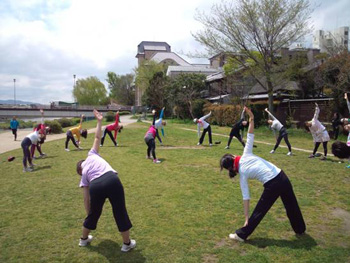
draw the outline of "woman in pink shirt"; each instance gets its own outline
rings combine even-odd
[[[120,119],[119,114],[119,110],[116,114],[115,118],[115,122],[113,124],[107,125],[105,129],[101,140],[101,145],[99,146],[103,146],[106,135],[108,134],[115,146],[118,146],[118,144],[116,141],[118,131],[119,133],[123,128],[123,126],[121,125],[119,125]],[[112,131],[114,131],[114,136],[113,138]]]
[[[151,159],[150,155],[152,151],[153,162],[157,164],[162,162],[156,158],[155,149],[156,148],[155,141],[156,134],[155,121],[156,116],[155,115],[155,110],[152,111],[153,116],[153,120],[152,124],[149,128],[144,137],[145,143],[146,143],[148,147],[147,150],[147,154],[146,158]]]
[[[129,231],[132,226],[126,209],[124,191],[123,186],[116,171],[98,154],[101,137],[101,123],[104,116],[96,110],[94,110],[94,114],[97,120],[97,125],[95,137],[92,149],[90,150],[86,159],[78,162],[77,165],[77,172],[81,177],[80,186],[83,190],[85,208],[87,215],[83,225],[82,236],[79,242],[79,246],[85,246],[92,241],[93,236],[89,235],[90,231],[96,229],[106,198],[108,198],[112,206],[114,218],[123,240],[121,251],[126,252],[135,247],[137,241],[130,239]]]

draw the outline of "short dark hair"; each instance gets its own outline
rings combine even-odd
[[[337,157],[341,159],[345,159],[350,158],[350,148],[346,143],[338,141],[337,141],[332,144],[332,153]]]
[[[88,133],[86,129],[83,129],[81,133],[81,136],[85,138],[86,140],[87,136]]]
[[[82,163],[86,160],[81,160],[77,162],[76,167],[77,175],[78,173],[81,177],[82,173],[81,175],[82,170],[82,166],[81,168]]]

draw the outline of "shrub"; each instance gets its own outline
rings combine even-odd
[[[112,111],[108,111],[105,117],[106,117],[106,121],[108,122],[115,121],[115,113]]]
[[[200,117],[204,115],[203,110],[203,108],[205,104],[207,101],[203,99],[198,99],[193,101],[192,106],[193,115],[196,116]]]
[[[75,124],[74,120],[73,119],[61,118],[63,119],[59,119],[58,121],[60,124],[62,128],[68,127],[70,126],[74,126]]]
[[[226,104],[222,105],[217,105],[209,103],[204,104],[204,111],[207,113],[212,110],[212,114],[210,118],[210,122],[215,125],[216,124],[221,126],[225,126],[234,124],[235,122],[239,120],[241,113],[242,110],[241,106],[237,105],[230,105]]]
[[[51,133],[58,134],[63,132],[61,124],[56,120],[50,121],[46,120],[44,124],[47,126],[49,126],[51,129]]]

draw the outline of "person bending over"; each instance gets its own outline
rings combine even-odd
[[[253,154],[254,130],[254,116],[250,109],[244,108],[249,116],[249,124],[246,144],[242,156],[238,156],[230,154],[226,154],[221,158],[220,163],[221,170],[225,169],[229,171],[229,177],[234,178],[238,172],[240,179],[240,185],[243,197],[245,223],[242,228],[238,229],[233,233],[229,235],[229,238],[235,240],[243,242],[250,236],[272,206],[279,196],[281,198],[286,210],[287,216],[293,229],[296,234],[303,234],[306,229],[305,223],[295,195],[293,189],[292,185],[284,171],[273,164]],[[248,183],[248,179],[257,179],[263,184],[264,190],[254,210],[249,218],[250,197]]]
[[[29,172],[33,171],[34,167],[34,165],[32,162],[32,157],[30,152],[30,148],[32,144],[44,143],[45,135],[40,129],[39,131],[35,131],[31,133],[24,138],[21,143],[21,145],[23,152],[23,172]],[[27,166],[27,162],[29,163],[29,167]]]
[[[44,135],[44,140],[40,140],[40,143],[39,140],[37,144],[32,144],[31,147],[31,157],[34,159],[36,159],[35,154],[35,150],[37,149],[40,155],[39,157],[43,157],[47,155],[41,151],[41,146],[44,142],[46,138],[47,132],[47,128],[44,123],[44,112],[41,108],[40,110],[41,114],[41,123],[40,123],[34,127],[33,131],[41,131],[45,136]]]
[[[161,161],[156,158],[156,154],[155,151],[156,147],[155,140],[156,135],[155,120],[155,110],[152,111],[153,116],[153,120],[152,124],[147,131],[144,137],[145,142],[148,147],[147,150],[147,154],[146,158],[149,159],[151,159],[150,153],[151,154],[152,152],[153,162],[157,164],[161,163]]]
[[[101,123],[104,116],[96,110],[94,110],[94,114],[97,120],[97,124],[95,138],[91,149],[88,154],[87,158],[78,162],[77,165],[77,172],[81,177],[79,186],[83,189],[84,204],[87,216],[83,222],[82,236],[79,241],[79,246],[86,246],[93,240],[93,236],[89,232],[96,229],[98,221],[102,212],[103,206],[107,197],[111,204],[115,221],[123,240],[121,251],[126,252],[135,247],[136,245],[136,241],[130,238],[130,231],[132,224],[129,218],[125,203],[124,189],[116,171],[99,155],[99,148],[101,137]]]
[[[161,129],[162,136],[165,136],[164,129],[163,127],[166,126],[166,121],[163,120],[164,111],[165,107],[163,107],[160,114],[159,119],[155,121],[156,135],[156,136],[158,139],[161,145],[162,145],[162,140],[159,134],[159,129]]]
[[[101,145],[99,146],[103,146],[106,135],[108,134],[115,146],[116,148],[118,145],[118,144],[116,140],[118,132],[122,132],[120,131],[124,128],[123,127],[122,125],[119,125],[120,119],[119,114],[119,110],[116,114],[115,118],[115,122],[113,124],[107,125],[105,129],[104,130],[103,135],[101,141]],[[112,131],[114,131],[114,136],[113,138]]]
[[[282,137],[287,145],[289,151],[287,154],[288,156],[292,155],[292,149],[290,143],[288,139],[288,133],[286,128],[280,123],[278,119],[269,112],[267,108],[265,108],[265,110],[268,114],[271,119],[270,119],[267,121],[271,128],[275,134],[278,132],[278,138],[276,135],[276,143],[273,150],[270,151],[271,154],[275,152],[279,145],[282,139]]]
[[[203,141],[205,137],[205,135],[208,131],[209,139],[209,145],[212,146],[212,138],[211,127],[209,123],[204,120],[207,119],[211,114],[211,110],[208,114],[204,116],[199,119],[195,118],[194,120],[193,118],[194,123],[198,124],[197,125],[198,133],[198,138],[200,135],[200,131],[201,127],[203,127],[203,131],[198,143],[196,144],[198,145],[202,145]]]
[[[70,140],[71,140],[75,147],[79,149],[83,149],[79,146],[80,142],[80,136],[84,137],[86,140],[87,136],[87,131],[86,129],[82,129],[82,123],[84,115],[82,114],[80,119],[80,123],[79,126],[75,127],[72,128],[67,131],[66,136],[65,149],[66,151],[70,151],[68,147],[68,144]],[[74,136],[76,136],[77,140],[75,140]]]
[[[244,120],[244,112],[245,114],[244,108],[241,114],[240,119],[240,120],[235,123],[232,127],[227,145],[225,148],[225,149],[229,149],[233,137],[236,137],[241,144],[245,147],[245,144],[240,133],[240,131],[243,131],[244,127],[247,126],[248,122]]]

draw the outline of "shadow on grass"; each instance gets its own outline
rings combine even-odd
[[[276,239],[266,238],[257,238],[246,241],[246,243],[255,246],[259,248],[263,248],[271,246],[284,247],[286,247],[292,249],[303,249],[310,250],[317,245],[316,241],[309,235],[308,234],[304,234],[300,236],[297,236],[297,239],[293,240]]]
[[[51,165],[48,165],[44,166],[35,166],[34,170],[35,171],[33,172],[47,169],[51,169]]]
[[[58,157],[59,156],[53,156],[49,155],[51,156],[39,157],[34,160],[39,160],[50,159]]]
[[[142,255],[141,251],[136,248],[128,252],[121,252],[121,246],[115,242],[111,240],[104,240],[97,245],[98,246],[90,245],[86,247],[90,250],[98,253],[105,257],[109,262],[117,263],[122,262],[139,263],[146,262],[146,258]]]

